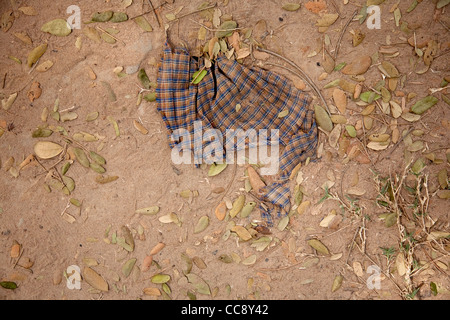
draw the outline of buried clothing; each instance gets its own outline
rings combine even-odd
[[[202,61],[190,56],[185,49],[173,49],[165,42],[161,63],[158,72],[156,95],[157,107],[168,130],[170,147],[180,151],[193,150],[195,164],[201,163],[202,155],[213,154],[219,150],[223,151],[222,159],[226,157],[228,142],[225,147],[220,136],[225,137],[227,132],[240,130],[246,132],[278,129],[278,142],[282,147],[279,159],[279,169],[276,181],[260,189],[258,197],[266,206],[260,206],[262,218],[272,227],[274,213],[279,217],[286,214],[290,208],[290,190],[288,184],[290,173],[295,166],[309,157],[313,157],[317,146],[317,129],[314,116],[314,111],[310,109],[311,100],[310,96],[290,85],[288,80],[272,72],[257,68],[250,69],[235,61],[229,60],[223,55],[219,56],[209,69],[205,69]],[[207,73],[198,84],[192,84],[193,75],[197,71],[204,69]],[[243,145],[238,141],[235,145],[233,139],[233,146],[238,148]],[[243,144],[248,147],[248,138]],[[199,127],[203,132],[197,132]],[[274,143],[268,140],[267,144]]]

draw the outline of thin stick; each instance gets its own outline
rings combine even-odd
[[[346,29],[356,15],[358,11],[359,10],[355,10],[354,12],[342,30],[339,38],[336,44],[334,55],[334,59],[336,60],[340,46],[340,44]]]
[[[330,112],[327,104],[325,99],[319,89],[311,79],[300,67],[290,60],[272,51],[265,49],[257,47],[257,50],[263,52],[270,54],[279,58],[285,61],[295,68],[300,72],[301,76],[313,89],[319,96],[325,106],[327,111],[330,116],[332,112]],[[280,66],[282,67],[286,69],[286,67]]]
[[[400,139],[394,146],[391,150],[389,154],[385,157],[382,159],[390,159],[390,157],[392,154],[404,139],[407,136],[413,131],[413,128],[411,128],[406,132],[407,133],[400,138]],[[378,158],[377,161],[378,163]]]
[[[148,0],[148,2],[151,8],[153,13],[157,20],[159,27],[161,28],[162,26],[158,16],[156,13],[156,11],[151,1],[152,0]]]
[[[200,9],[187,13],[178,17],[176,17],[178,18],[172,21],[175,21],[182,18],[187,16],[193,14],[206,10],[214,8],[217,5],[215,4],[201,9]]]
[[[245,29],[241,27],[241,28],[224,29],[213,29],[208,27],[203,24],[196,21],[192,19],[188,19],[191,21],[203,27],[209,31],[215,32],[218,31],[222,31],[226,32],[240,30]]]
[[[105,33],[110,36],[117,41],[119,41],[123,43],[123,44],[127,44],[122,40],[109,33],[105,30],[98,26],[96,26],[96,28],[104,33]]]

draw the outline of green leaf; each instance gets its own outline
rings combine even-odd
[[[93,161],[94,160],[97,163],[101,165],[105,165],[106,164],[106,160],[101,156],[95,152],[90,150],[89,155]]]
[[[396,224],[397,220],[397,214],[395,213],[389,213],[385,218],[385,227],[389,227],[388,228]]]
[[[171,279],[170,275],[164,274],[157,274],[151,277],[151,282],[155,284],[163,284],[167,282]]]
[[[122,272],[126,278],[127,277],[130,275],[133,268],[137,260],[136,258],[132,258],[125,262],[123,266],[122,267]]]
[[[110,22],[118,23],[119,22],[123,22],[128,20],[128,17],[126,13],[120,12],[114,12],[110,20]]]
[[[102,174],[100,173],[105,173],[106,171],[106,169],[99,164],[94,162],[91,162],[89,165],[92,170],[96,172]]]
[[[439,9],[449,4],[450,2],[450,0],[442,0],[438,1],[438,2],[436,6],[437,9]]]
[[[218,31],[217,30],[215,36],[218,38],[222,38],[224,37],[231,36],[234,30],[237,26],[237,24],[235,21],[229,20],[230,21],[226,21],[221,24]]]
[[[208,176],[215,176],[222,172],[227,166],[227,164],[226,163],[218,164],[213,163],[210,167],[208,171]]]
[[[84,151],[80,148],[75,147],[73,150],[77,160],[78,160],[81,165],[87,168],[89,168],[89,164],[90,164],[89,160],[86,155]]]
[[[430,282],[430,289],[433,295],[436,296],[438,294],[437,287],[436,283],[432,282]]]
[[[355,127],[351,125],[347,125],[345,128],[350,137],[356,137],[357,132],[356,131]]]
[[[413,0],[409,7],[408,6],[407,13],[408,13],[414,10],[418,4],[419,2],[417,0]]]
[[[411,111],[416,114],[422,114],[437,103],[439,101],[436,97],[432,96],[428,96],[418,101],[411,107]]]
[[[334,71],[338,71],[342,69],[344,67],[345,67],[347,63],[345,62],[343,62],[335,66]]]
[[[424,169],[425,165],[425,160],[422,158],[418,158],[412,166],[411,169],[412,172],[417,175],[418,174]]]
[[[53,132],[51,129],[39,128],[32,132],[32,137],[35,138],[42,137],[46,137],[50,136]]]
[[[0,284],[0,286],[6,289],[10,289],[13,290],[17,288],[18,287],[16,283],[15,282],[7,281],[1,281]]]
[[[193,75],[192,82],[193,84],[197,84],[206,76],[207,72],[208,71],[204,69],[202,70],[196,71]]]
[[[326,111],[321,106],[317,105],[315,105],[315,118],[317,122],[318,125],[324,130],[328,132],[329,132],[333,129],[333,125],[331,119]]]
[[[41,31],[49,33],[56,36],[66,36],[70,34],[72,30],[70,26],[66,20],[62,19],[55,19],[46,23],[41,27]]]
[[[149,89],[151,84],[150,80],[147,75],[145,69],[141,68],[138,73],[138,78],[140,81],[142,85],[145,89]]]
[[[325,254],[323,255],[328,255],[329,253],[328,249],[326,247],[323,243],[316,239],[310,239],[312,240],[308,240],[307,242],[309,245],[320,253]]]
[[[104,22],[109,21],[112,17],[114,13],[113,11],[107,11],[103,12],[98,12],[93,14],[91,20],[93,22]]]
[[[144,16],[140,16],[133,19],[138,26],[142,29],[147,32],[149,32],[153,31],[153,29],[149,22],[147,20]]]
[[[370,91],[367,91],[360,94],[360,99],[365,102],[370,103],[371,103],[376,100],[382,97],[374,92]]]
[[[75,183],[73,179],[67,176],[64,175],[63,174],[62,179],[69,192],[71,192],[73,191],[75,187]]]
[[[198,221],[194,229],[194,234],[200,233],[201,232],[205,230],[209,224],[209,217],[205,215],[206,216],[202,216]]]
[[[192,284],[197,292],[201,294],[210,295],[211,293],[209,286],[201,277],[195,274],[191,273],[187,274],[186,275],[188,282]]]
[[[143,96],[144,100],[149,101],[147,102],[152,102],[156,101],[156,94],[155,92],[152,92],[148,93]]]
[[[281,7],[285,10],[290,11],[296,11],[300,8],[300,4],[292,3],[288,3],[284,5]]]
[[[31,51],[30,52],[27,59],[27,63],[28,67],[30,67],[35,63],[36,63],[39,58],[45,53],[48,45],[46,43],[43,44],[35,48]]]

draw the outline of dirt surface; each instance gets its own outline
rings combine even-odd
[[[193,54],[215,35],[211,17],[197,11],[202,1],[152,1],[163,24],[159,23],[146,0],[75,1],[80,10],[81,24],[68,35],[60,37],[41,31],[42,24],[57,18],[68,19],[67,9],[74,1],[1,1],[0,12],[4,25],[0,33],[1,97],[5,102],[11,94],[18,93],[12,106],[0,108],[0,161],[0,279],[5,286],[15,282],[17,289],[0,288],[0,299],[218,299],[428,299],[446,299],[450,298],[449,265],[448,145],[450,123],[446,77],[450,76],[449,6],[436,10],[436,1],[422,1],[412,12],[406,12],[413,1],[386,1],[380,5],[380,29],[369,29],[366,22],[350,21],[355,10],[359,13],[365,1],[301,1],[301,8],[293,12],[283,9],[280,1],[218,1],[222,22],[230,18],[237,22],[241,48],[248,47],[252,40],[296,63],[320,89],[332,114],[341,114],[347,118],[336,145],[330,146],[329,132],[319,131],[318,159],[301,166],[290,182],[293,196],[297,184],[303,193],[304,212],[294,202],[288,225],[282,229],[277,218],[268,235],[253,230],[262,222],[257,208],[246,218],[216,219],[215,209],[222,199],[229,205],[242,193],[248,202],[256,200],[245,186],[245,167],[230,165],[219,175],[208,177],[208,166],[176,165],[172,163],[166,128],[153,102],[138,99],[142,86],[136,71],[143,67],[152,83],[157,80],[157,65],[165,39],[164,24],[168,27],[171,42],[176,46],[185,44]],[[104,176],[118,176],[117,180],[101,185],[96,180],[98,173],[81,165],[68,150],[51,159],[37,159],[20,169],[21,163],[33,153],[37,141],[49,141],[97,152],[106,159]],[[355,90],[345,91],[347,106],[344,112],[338,110],[333,95],[337,87],[323,88],[333,80],[342,79],[362,86],[362,92],[380,91],[377,83],[384,78],[379,68],[384,60],[391,62],[399,71],[397,86],[387,81],[385,88],[391,95],[383,105],[381,98],[368,104],[353,96]],[[315,97],[313,105],[324,105],[310,85],[288,70],[272,65],[277,63],[293,69],[280,58],[255,52],[241,61],[247,66],[261,66],[285,76]],[[367,55],[371,58],[370,68],[359,77],[344,74],[339,69],[324,76],[324,47],[332,58],[340,42],[335,65]],[[388,110],[397,104],[406,113],[419,100],[431,94],[439,101],[412,123]],[[75,189],[67,195],[50,181],[48,174],[54,168],[59,179],[63,164],[73,162],[66,174],[75,181]],[[54,63],[49,70],[40,71],[27,65],[28,52],[45,42],[49,45],[37,65],[49,60]],[[128,13],[128,21],[86,23],[94,13],[109,10]],[[117,30],[115,44],[93,40],[86,35],[86,27]],[[415,35],[417,45],[426,41],[420,52],[432,55],[431,67],[424,73],[424,61],[406,40]],[[389,134],[389,143],[378,151],[368,147],[370,134]],[[339,13],[337,20],[322,33],[315,23],[325,14]],[[87,266],[108,283],[107,292],[92,287],[88,282],[101,286],[102,281],[86,279]],[[229,232],[234,223],[254,232],[252,240],[242,241],[236,232]],[[51,116],[58,98],[60,115],[74,112],[79,116],[75,120],[57,121]],[[165,243],[164,249],[152,255],[153,263],[147,271],[141,271],[146,257],[157,243]],[[143,13],[154,30],[145,33],[132,19]],[[119,240],[124,238],[124,225],[134,238],[134,248],[128,252]],[[373,120],[373,127],[365,127],[361,113],[371,103],[376,109],[367,117]],[[94,135],[95,141],[74,142],[74,134],[82,132]],[[55,131],[48,137],[31,138],[38,126]],[[200,233],[193,232],[202,216],[209,216],[209,225]],[[77,281],[71,268],[80,268],[82,275],[79,290],[66,283],[68,277],[74,287]],[[158,205],[160,211],[153,215],[140,214],[135,210]],[[151,282],[155,274],[169,275],[170,279],[165,285]],[[352,31],[366,35],[360,44],[352,46]],[[410,171],[417,159],[423,159],[424,168],[414,174]],[[39,82],[42,92],[37,99],[30,91],[34,82]],[[129,275],[124,273],[124,265],[131,259],[137,259]],[[328,250],[313,249],[311,239],[319,240]],[[149,131],[145,135],[135,128],[133,121],[138,121]],[[208,29],[204,40],[197,40],[202,25]],[[267,240],[268,245],[257,250],[255,243],[259,239]],[[184,274],[197,275],[208,285],[210,294],[205,294],[204,282]],[[178,223],[166,223],[170,213],[176,213]],[[345,125],[356,127],[356,137],[351,137]],[[402,15],[397,27],[394,13],[397,6]],[[18,33],[27,34],[32,43],[20,40]],[[85,121],[92,112],[100,113],[94,121]],[[325,219],[331,212],[337,216],[329,223]],[[68,138],[58,132],[58,125],[65,130]],[[437,47],[432,52],[425,50],[433,45],[434,39]],[[267,33],[260,32],[265,20]],[[43,116],[44,107],[50,113]]]

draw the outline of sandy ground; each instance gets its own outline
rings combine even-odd
[[[298,11],[284,10],[280,1],[218,1],[222,21],[230,17],[238,23],[242,47],[261,31],[262,19],[267,24],[265,37],[258,40],[263,46],[295,62],[319,87],[333,114],[343,114],[358,131],[353,139],[343,127],[337,145],[331,146],[327,132],[321,130],[318,160],[302,166],[291,182],[293,195],[296,184],[302,187],[305,210],[299,213],[295,206],[286,228],[279,228],[277,219],[268,234],[254,232],[252,240],[244,241],[230,229],[233,223],[251,229],[261,218],[256,208],[249,217],[218,220],[213,212],[222,198],[229,205],[242,193],[248,202],[255,200],[245,187],[245,168],[229,166],[217,176],[208,177],[208,167],[172,164],[166,129],[154,102],[138,101],[141,86],[136,71],[143,67],[151,82],[156,82],[158,61],[165,38],[164,25],[168,25],[172,44],[185,44],[193,53],[215,35],[209,30],[204,40],[197,40],[201,24],[213,31],[214,26],[206,15],[196,11],[203,1],[175,0],[173,4],[152,0],[163,23],[161,27],[146,1],[77,1],[81,20],[80,27],[63,38],[41,31],[42,24],[57,18],[68,19],[67,9],[75,1],[4,1],[0,4],[2,18],[0,70],[1,97],[5,102],[11,94],[18,93],[13,105],[0,109],[0,161],[0,279],[5,287],[13,281],[17,289],[0,288],[0,299],[145,299],[267,299],[271,300],[322,299],[449,299],[449,206],[446,198],[450,118],[444,79],[449,76],[449,6],[436,10],[436,1],[422,1],[412,12],[407,12],[411,1],[387,1],[380,5],[380,29],[369,29],[365,21],[346,24],[366,1],[302,1]],[[379,68],[383,61],[389,61],[399,69],[401,83],[387,91],[404,112],[435,89],[436,104],[413,122],[382,112],[379,98],[372,114],[373,128],[362,128],[362,112],[367,105],[346,91],[347,108],[343,113],[337,110],[333,94],[336,87],[323,88],[333,80],[344,79],[369,91],[383,78]],[[118,176],[115,181],[100,185],[95,179],[99,174],[73,160],[70,152],[63,152],[61,158],[39,159],[18,170],[38,141],[52,141],[64,146],[66,139],[57,132],[60,125],[72,141],[75,133],[88,133],[96,138],[91,142],[83,141],[73,144],[102,155],[106,160],[104,176]],[[335,63],[350,62],[364,55],[372,57],[370,68],[360,77],[351,77],[338,70],[324,76],[324,46],[332,55],[345,27]],[[395,200],[401,211],[391,227],[386,227],[385,214],[391,212],[377,201],[383,199],[376,182],[377,178],[404,179]],[[261,66],[285,76],[315,97],[313,105],[322,103],[310,86],[291,72],[267,63],[286,64],[279,58],[249,55],[242,62],[249,66]],[[69,196],[50,183],[48,173],[53,168],[60,174],[65,162],[73,162],[66,174],[76,183]],[[393,139],[394,128],[410,133],[406,139],[398,138],[381,151],[367,148],[369,134],[386,133]],[[430,68],[425,72],[413,47],[406,40],[415,35],[423,54],[432,39],[437,43]],[[37,65],[49,60],[53,63],[49,70],[40,71],[27,65],[28,52],[45,42],[49,45]],[[109,10],[128,13],[129,21],[86,23],[94,13]],[[115,43],[97,42],[86,35],[86,27],[117,30]],[[315,23],[322,15],[339,13],[337,20],[323,33]],[[57,121],[50,115],[58,98],[60,115],[75,112],[78,116],[75,120]],[[142,14],[152,26],[153,31],[145,32],[131,19]],[[150,252],[159,242],[164,244],[163,249],[152,255],[153,262],[148,270],[142,269]],[[32,134],[39,126],[55,130],[50,137],[32,138]],[[424,159],[425,168],[416,176],[409,170],[418,157]],[[202,216],[209,216],[209,224],[203,232],[193,233]],[[160,211],[153,215],[139,214],[135,210],[158,205]],[[326,246],[328,254],[312,248],[310,239],[316,239]],[[358,46],[352,46],[352,31],[366,35]],[[30,97],[33,82],[38,82],[42,91],[38,98]],[[135,244],[132,250],[121,242],[128,231]],[[165,284],[155,283],[158,273],[171,278]],[[135,128],[133,121],[138,121],[149,131],[145,135]],[[351,157],[349,145],[361,147],[358,157]],[[325,183],[329,184],[331,198],[323,200]],[[178,223],[166,223],[170,213],[176,213]],[[267,239],[268,246],[258,249],[254,242]],[[402,15],[397,27],[394,13],[397,7]],[[86,122],[86,116],[98,111],[96,120]],[[337,215],[331,223],[323,220],[331,213]],[[400,28],[403,22],[408,22],[408,30]],[[44,107],[50,112],[43,118]],[[107,291],[100,290],[106,281]],[[254,34],[245,38],[251,28]]]

